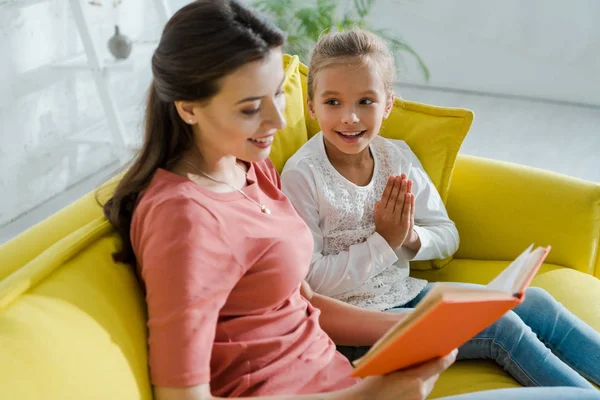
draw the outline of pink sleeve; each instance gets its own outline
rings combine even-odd
[[[168,199],[142,216],[144,230],[140,236],[140,258],[141,272],[146,288],[146,298],[148,309],[149,347],[149,360],[151,380],[154,385],[177,387],[191,386],[210,382],[210,360],[219,312],[231,291],[243,274],[242,267],[236,261],[219,225],[210,212],[193,200],[185,198]]]

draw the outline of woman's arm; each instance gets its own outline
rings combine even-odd
[[[450,366],[455,361],[457,352],[456,350],[447,356],[427,362],[419,366],[382,376],[368,377],[355,385],[345,389],[333,392],[301,395],[294,394],[260,397],[247,397],[246,400],[370,400],[374,399],[381,400],[426,400],[440,374]],[[181,388],[155,387],[154,396],[155,400],[210,400],[223,399],[211,395],[209,383],[193,387]]]
[[[369,377],[351,387],[333,392],[301,395],[295,394],[244,398],[248,400],[368,400],[372,399],[385,400],[399,400],[403,399],[420,400],[425,400],[431,391],[440,374],[454,362],[457,352],[455,351],[445,357],[430,361],[419,366],[383,376]],[[355,342],[359,344],[372,344],[390,327],[401,318],[401,314],[368,311],[313,293],[308,284],[303,280],[301,290],[302,295],[314,305],[322,307],[321,324],[325,323],[342,338],[347,338],[350,343]],[[154,400],[215,400],[223,398],[210,395],[210,384],[202,384],[197,386],[180,388],[166,387],[154,387]]]
[[[313,292],[307,282],[303,281],[301,292],[304,297],[315,307],[321,311],[319,322],[322,328],[331,338],[337,345],[356,346],[371,346],[389,330],[392,326],[405,317],[409,313],[393,313],[369,310],[358,307],[321,295]]]
[[[197,386],[182,388],[158,387],[154,387],[154,400],[216,400],[225,398],[212,396],[210,392],[210,388],[209,384],[202,384]],[[284,395],[257,397],[244,397],[245,400],[334,400],[359,400],[359,397],[354,396],[351,390],[344,390],[335,392],[300,395]]]

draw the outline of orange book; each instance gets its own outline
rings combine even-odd
[[[507,312],[523,302],[526,290],[548,254],[550,247],[539,247],[534,250],[532,245],[486,286],[479,288],[472,288],[441,284],[436,285],[407,317],[397,323],[361,358],[353,362],[355,367],[352,377],[361,377],[385,374],[415,365],[429,360],[447,355],[500,318]]]

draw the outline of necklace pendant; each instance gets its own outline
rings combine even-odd
[[[261,212],[262,212],[267,215],[270,215],[271,213],[271,212],[265,205],[261,205]]]

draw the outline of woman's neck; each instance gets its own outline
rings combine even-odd
[[[177,164],[173,172],[179,173],[200,184],[212,190],[219,192],[226,192],[231,190],[231,186],[238,189],[243,188],[247,183],[245,172],[246,168],[246,164],[240,164],[235,156],[221,156],[217,154],[209,152],[202,152],[194,148],[184,153],[181,159]]]

